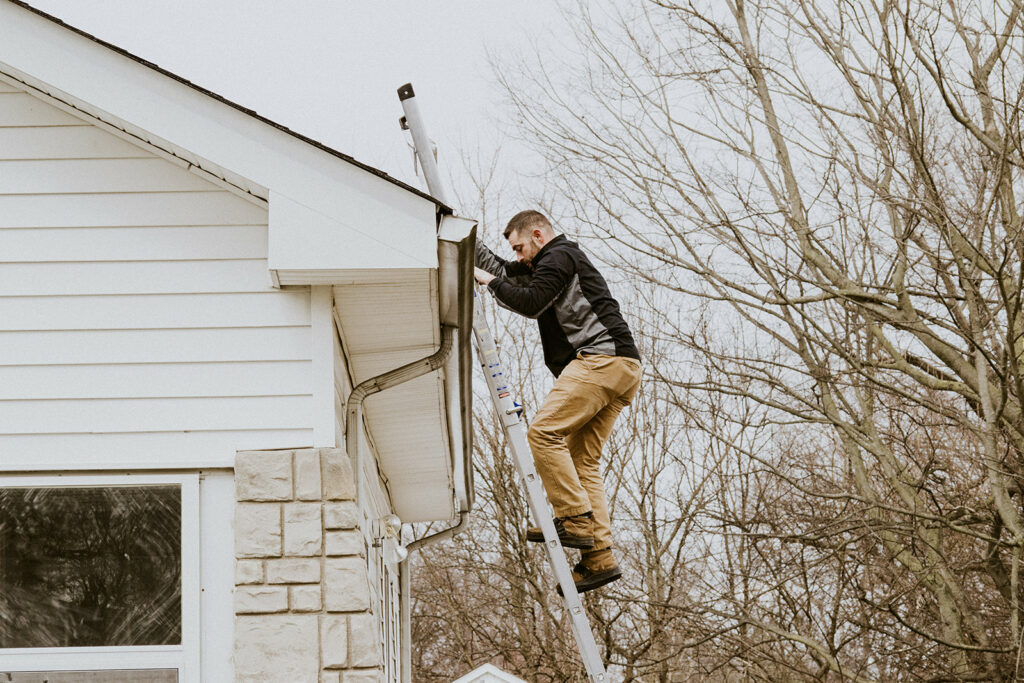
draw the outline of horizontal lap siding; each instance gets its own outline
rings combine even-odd
[[[216,363],[239,362],[253,364],[277,361],[309,361],[309,327],[294,326],[271,328],[231,328],[197,327],[181,329],[130,329],[17,331],[0,331],[0,367],[57,365],[61,366],[172,363]]]
[[[0,253],[6,263],[83,261],[94,262],[152,260],[156,257],[166,261],[212,259],[265,258],[267,251],[267,226],[255,225],[251,226],[190,226],[178,227],[56,228],[7,229],[0,231]]]
[[[309,294],[305,291],[281,291],[271,288],[266,266],[267,212],[179,166],[6,85],[0,88],[0,469],[54,469],[133,466],[229,466],[237,449],[302,447],[312,445],[312,375]]]
[[[0,366],[0,400],[99,399],[206,397],[237,397],[285,395],[302,396],[308,394],[308,378],[312,364],[306,360],[260,362],[258,372],[254,372],[251,362],[200,362],[124,363],[119,360],[118,364],[92,364],[72,365]]]
[[[167,462],[179,467],[211,467],[211,456],[240,450],[281,449],[306,446],[312,442],[312,428],[285,430],[264,429],[232,430],[206,430],[109,433],[90,434],[86,440],[81,434],[58,434],[0,435],[0,451],[3,468],[9,470],[64,470],[110,468],[117,469],[135,469],[144,464]]]

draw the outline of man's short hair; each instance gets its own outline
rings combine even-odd
[[[536,228],[552,228],[551,223],[543,214],[535,210],[526,210],[518,213],[511,218],[504,231],[503,235],[507,239],[514,233],[518,233],[524,230],[532,230]]]

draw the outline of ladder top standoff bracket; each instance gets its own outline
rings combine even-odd
[[[412,84],[411,83],[407,83],[398,88],[398,94],[400,101],[403,101],[410,98],[415,96]]]
[[[415,96],[413,88],[411,83],[407,83],[397,89],[399,100],[403,102],[408,99]],[[408,130],[410,129],[407,117],[404,115],[399,118],[399,123],[401,130]]]

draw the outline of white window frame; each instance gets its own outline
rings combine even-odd
[[[91,475],[30,475],[0,474],[0,488],[71,487],[95,488],[158,485],[179,485],[181,492],[181,577],[182,639],[181,645],[151,646],[9,648],[0,648],[0,671],[52,671],[154,669],[177,669],[179,683],[200,682],[200,540],[199,473],[153,474],[145,473],[89,474]]]

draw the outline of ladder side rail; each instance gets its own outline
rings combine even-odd
[[[497,352],[496,345],[479,304],[474,317],[474,333],[478,352],[491,397],[513,456],[519,476],[526,490],[532,517],[541,528],[550,565],[563,594],[563,599],[580,654],[591,681],[598,683],[606,682],[606,671],[585,611],[575,585],[552,519],[542,482],[536,472],[526,435],[526,424],[512,398]]]
[[[523,467],[524,462],[519,461],[520,475],[528,492],[532,516],[538,523],[543,533],[549,561],[557,582],[562,588],[563,598],[578,647],[585,666],[592,681],[603,682],[606,676],[602,658],[579,594],[576,589],[571,572],[548,509],[547,499],[540,479],[531,463],[528,469]],[[524,425],[520,424],[506,431],[510,444],[517,444],[521,452],[529,453]]]

